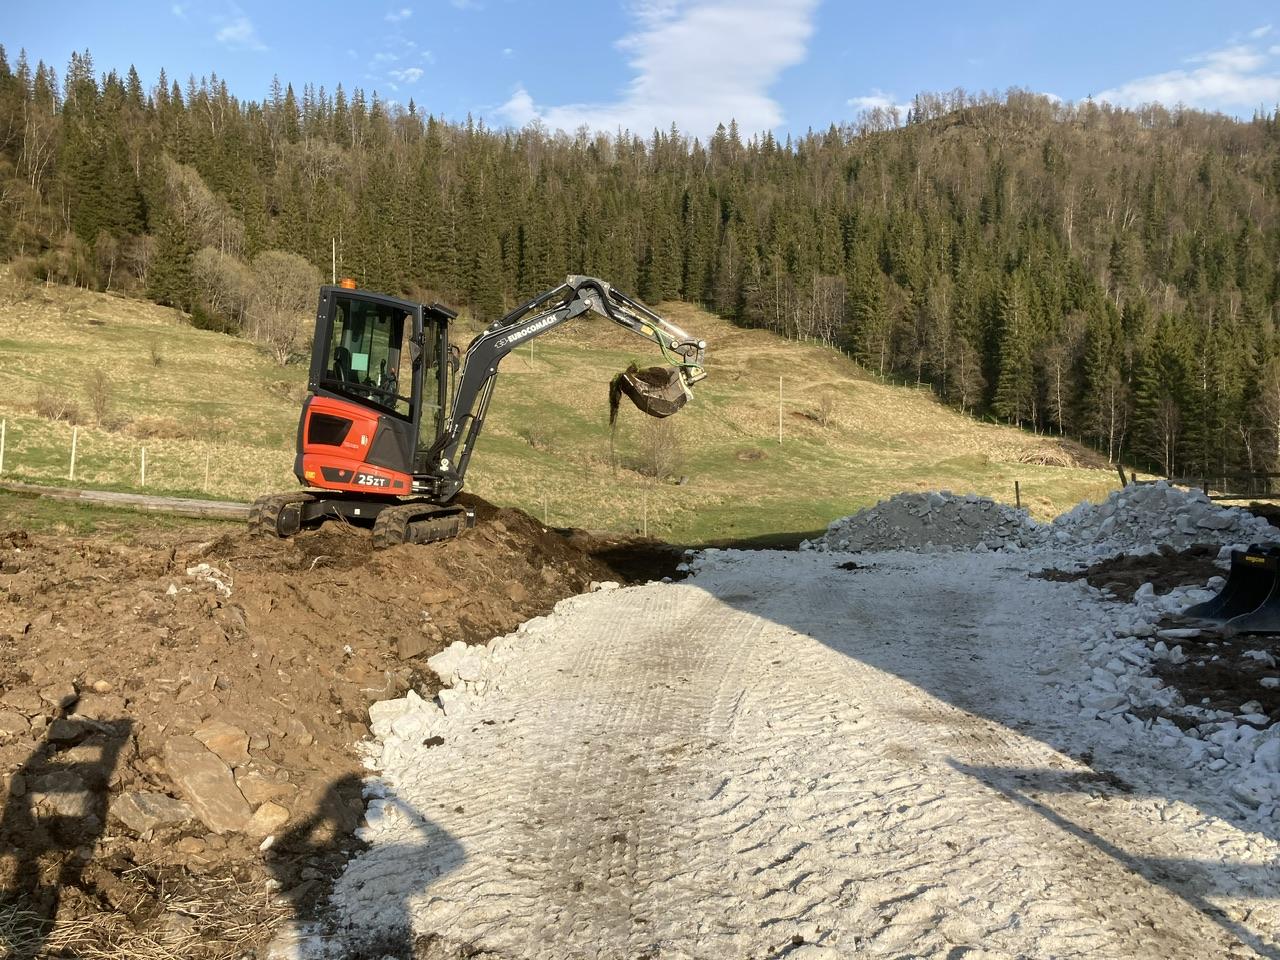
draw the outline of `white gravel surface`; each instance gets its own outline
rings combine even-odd
[[[334,892],[334,936],[281,939],[277,957],[367,955],[518,958],[966,957],[1196,958],[1280,956],[1280,864],[1274,799],[1275,733],[1240,734],[1247,720],[1214,718],[1200,756],[1177,729],[1138,718],[1139,702],[1170,697],[1148,680],[1152,656],[1172,655],[1177,643],[1146,635],[1162,600],[1142,593],[1134,604],[1111,603],[1086,585],[1027,578],[1055,557],[1023,551],[859,554],[855,570],[839,569],[847,554],[710,551],[697,560],[692,580],[577,596],[485,649],[454,647],[431,661],[451,686],[438,705],[413,696],[374,707],[366,852],[351,863]]]

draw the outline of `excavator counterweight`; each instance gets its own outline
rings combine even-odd
[[[666,417],[680,410],[691,396],[691,387],[707,375],[702,366],[706,344],[598,278],[575,275],[492,322],[462,353],[449,342],[450,326],[458,314],[439,304],[423,304],[356,289],[352,282],[321,288],[306,400],[300,416],[294,472],[306,489],[262,497],[250,508],[250,528],[287,538],[309,524],[331,517],[372,523],[374,548],[454,537],[474,523],[474,512],[451,502],[462,488],[470,458],[483,426],[500,363],[512,350],[590,311],[655,344],[667,365],[639,369],[632,363],[610,386],[611,424],[623,394],[649,416]]]

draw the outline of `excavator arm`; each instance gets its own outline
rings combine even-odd
[[[420,470],[438,482],[437,496],[445,502],[461,489],[469,460],[484,423],[500,363],[512,350],[586,313],[596,312],[631,332],[655,343],[671,370],[664,378],[630,369],[615,381],[614,390],[626,393],[640,409],[653,416],[666,416],[681,408],[691,394],[690,387],[707,376],[702,366],[706,345],[644,305],[614,289],[610,284],[597,278],[571,275],[560,285],[524,303],[491,324],[466,350],[448,418],[436,443],[424,452]]]

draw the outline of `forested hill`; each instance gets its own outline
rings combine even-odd
[[[784,142],[721,128],[705,143],[670,130],[644,136],[564,135],[441,122],[413,105],[392,107],[362,93],[276,87],[263,103],[237,100],[217,78],[145,85],[136,73],[97,75],[87,52],[72,57],[63,81],[48,67],[0,59],[0,254],[35,278],[137,292],[191,310],[198,322],[270,338],[268,289],[295,265],[304,276],[328,275],[334,240],[341,272],[371,287],[468,304],[487,317],[573,272],[596,273],[652,302],[681,298],[707,305],[745,324],[838,343],[883,375],[931,382],[944,399],[968,410],[1086,439],[1174,474],[1280,468],[1280,346],[1275,329],[1280,283],[1280,113],[1243,122],[1186,110],[1126,111],[1089,103],[1067,107],[1035,95],[919,97],[903,125],[880,113]]]

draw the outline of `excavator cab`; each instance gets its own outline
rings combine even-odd
[[[309,380],[310,393],[300,416],[295,474],[306,485],[359,493],[374,492],[402,496],[412,492],[418,450],[432,446],[442,429],[447,396],[448,328],[456,314],[438,304],[424,305],[342,286],[325,286],[321,290]]]

